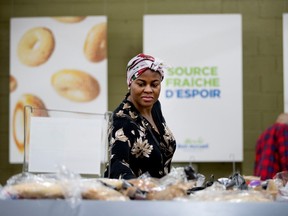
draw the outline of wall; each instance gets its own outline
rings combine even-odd
[[[288,11],[288,0],[164,0],[35,0],[1,0],[0,7],[0,184],[5,185],[7,178],[22,171],[22,165],[9,164],[9,150],[8,123],[9,111],[9,51],[10,17],[25,17],[79,15],[107,15],[109,24],[108,29],[108,43],[109,61],[108,65],[109,75],[109,110],[113,110],[118,104],[125,94],[127,89],[125,81],[125,70],[126,64],[131,57],[142,51],[142,19],[144,14],[207,14],[238,13],[242,14],[243,26],[243,63],[244,115],[244,162],[236,164],[236,169],[246,175],[253,175],[254,152],[255,142],[261,131],[274,122],[278,114],[283,111],[283,81],[282,14]],[[212,173],[216,177],[229,176],[232,171],[232,163],[197,163],[198,171],[209,177]],[[174,164],[178,167],[185,164]]]

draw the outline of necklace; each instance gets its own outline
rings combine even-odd
[[[159,134],[158,128],[157,127],[153,119],[151,117],[149,122],[148,118],[143,116],[143,118],[145,121],[146,126],[150,127]]]

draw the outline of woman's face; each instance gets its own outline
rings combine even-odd
[[[144,108],[152,108],[153,104],[158,100],[160,94],[161,88],[161,76],[159,72],[156,72],[149,69],[148,69],[143,73],[135,80],[131,83],[130,88],[130,99],[131,101],[136,107],[139,111]]]

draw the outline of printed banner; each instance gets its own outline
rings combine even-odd
[[[284,72],[283,76],[284,84],[283,82],[284,90],[284,112],[288,112],[288,75],[288,14],[286,13],[287,14],[283,14],[283,58]]]
[[[11,18],[10,47],[10,133],[9,149],[10,163],[22,163],[24,152],[24,119],[23,112],[25,104],[38,108],[80,112],[105,113],[107,110],[107,39],[106,35],[107,29],[107,16],[90,16],[88,17],[48,17],[26,18]]]
[[[162,83],[160,99],[167,124],[176,137],[177,147],[174,159],[175,162],[214,162],[243,161],[243,115],[242,70],[242,36],[241,15],[237,14],[221,15],[144,15],[144,53],[160,58],[170,66]]]

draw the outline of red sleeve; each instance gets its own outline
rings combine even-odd
[[[279,161],[280,171],[287,171],[288,169],[288,125],[284,124],[283,125],[281,128],[281,130],[279,130],[278,139],[279,146],[278,147],[279,157]]]

